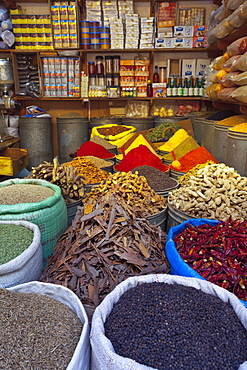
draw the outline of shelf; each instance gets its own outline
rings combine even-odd
[[[50,101],[62,101],[66,100],[73,101],[81,101],[85,102],[92,101],[113,101],[140,100],[152,101],[163,100],[175,100],[194,101],[200,100],[203,98],[199,97],[147,97],[128,97],[110,98],[104,97],[106,98],[100,97],[79,98],[69,97],[43,97],[39,98],[29,97],[22,97],[14,96],[14,99],[17,101],[37,100]]]
[[[228,101],[216,100],[208,98],[204,98],[201,100],[205,101],[209,101],[212,102],[213,106],[217,109],[222,110],[229,109],[234,111],[238,110],[239,111],[243,114],[246,114],[247,116],[247,103],[245,103],[238,101]]]
[[[169,48],[168,49],[164,48],[155,48],[151,49],[110,49],[102,50],[104,49],[94,50],[90,49],[86,50],[80,49],[73,49],[74,51],[78,51],[84,53],[139,53],[160,52],[170,52],[168,53],[175,52],[207,52],[207,48],[171,48],[173,49]],[[55,50],[39,49],[0,49],[0,52],[4,52],[25,53],[49,53],[68,50],[71,51],[71,49],[53,49]]]

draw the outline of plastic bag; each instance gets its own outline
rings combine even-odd
[[[232,93],[236,90],[237,87],[228,87],[230,88],[225,88],[218,92],[217,95],[218,99],[225,101],[232,101],[236,100],[232,97]]]
[[[218,70],[224,69],[223,68],[224,63],[231,57],[227,54],[229,53],[223,53],[225,54],[221,56],[214,59],[211,64],[212,64],[213,69]]]
[[[136,128],[132,126],[121,125],[121,127],[124,127],[129,129],[126,131],[124,131],[116,135],[108,135],[107,140],[110,143],[118,147],[122,147],[134,134],[134,133],[136,130]],[[106,137],[105,136],[100,134],[98,131],[99,128],[105,128],[109,127],[120,126],[116,124],[107,124],[105,125],[104,125],[93,127],[90,139],[94,137],[94,136],[98,136],[106,139]]]
[[[239,74],[239,72],[230,72],[228,73],[222,77],[223,78],[219,81],[224,87],[228,88],[237,86],[238,85],[234,82],[233,78]]]
[[[217,83],[219,84],[213,84],[209,85],[209,87],[205,90],[207,91],[205,91],[208,96],[213,99],[217,99],[217,95],[219,91],[220,91],[224,88],[221,84]]]
[[[239,86],[246,85],[247,85],[247,71],[240,73],[238,73],[235,75],[231,77],[232,82],[236,84],[237,85],[241,85]]]
[[[12,30],[13,26],[12,27],[12,23],[10,19],[5,19],[7,20],[2,21],[1,25],[1,29],[4,30]]]
[[[228,3],[227,8],[233,10],[237,9],[240,5],[244,3],[245,0],[229,0]]]
[[[229,24],[228,19],[229,18],[226,18],[213,29],[211,33],[214,36],[218,39],[221,39],[229,35],[234,29],[234,27]]]
[[[96,308],[93,317],[90,338],[92,351],[91,358],[91,370],[153,370],[153,368],[141,364],[129,358],[120,356],[115,352],[112,344],[109,339],[105,336],[105,332],[104,325],[106,318],[110,313],[114,304],[117,302],[124,292],[140,284],[146,283],[161,282],[168,284],[181,284],[181,285],[194,287],[201,290],[206,293],[219,297],[222,301],[227,302],[232,306],[243,326],[247,329],[247,310],[240,302],[238,298],[233,294],[224,289],[201,278],[194,278],[178,276],[174,276],[165,274],[151,274],[146,276],[130,277],[116,286],[114,290],[106,296],[102,303]],[[246,360],[240,367],[239,369],[246,370],[247,366]]]
[[[227,53],[231,56],[243,54],[246,52],[247,52],[247,36],[238,39],[232,43],[227,47]]]
[[[232,97],[239,101],[246,103],[247,103],[247,86],[245,85],[246,86],[241,86],[237,88],[236,89],[232,94]]]
[[[2,32],[1,36],[5,44],[9,47],[13,46],[15,42],[15,38],[14,34],[10,31],[8,30],[6,30]]]
[[[235,28],[236,29],[242,27],[247,21],[243,13],[243,9],[242,5],[236,9],[232,14],[228,16],[228,20],[229,24]]]
[[[225,62],[222,66],[223,69],[227,72],[233,71],[237,71],[238,69],[236,68],[236,64],[239,59],[242,56],[240,55],[237,55],[233,56]]]
[[[186,226],[187,223],[197,227],[203,224],[207,224],[213,226],[217,225],[220,221],[201,218],[196,219],[189,219],[176,226],[175,226],[170,229],[167,237],[165,249],[167,258],[170,264],[170,273],[173,275],[185,276],[190,277],[197,278],[205,280],[202,276],[193,269],[186,263],[184,261],[179,254],[176,248],[174,241],[174,237],[178,234],[182,232]],[[238,302],[247,307],[247,302],[238,299],[234,294],[229,292],[225,289],[221,288],[222,289],[232,296],[236,298]],[[247,366],[247,362],[243,363]],[[247,310],[246,313],[247,315]]]
[[[233,10],[228,9],[223,3],[219,8],[215,11],[216,13],[214,17],[214,19],[221,22],[222,21],[227,18],[227,17],[233,13]]]
[[[9,18],[9,12],[5,5],[2,2],[0,5],[0,22],[4,21],[5,19]]]
[[[209,81],[212,83],[219,83],[221,80],[227,73],[223,68],[222,70],[214,72],[214,74],[213,74],[209,77]]]
[[[247,52],[245,53],[239,57],[236,61],[234,65],[234,69],[237,70],[243,71],[247,71]]]

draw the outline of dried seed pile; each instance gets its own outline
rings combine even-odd
[[[139,217],[148,217],[159,212],[160,212],[166,208],[166,198],[156,194],[154,190],[148,185],[146,178],[130,172],[126,173],[117,172],[109,175],[108,179],[100,184],[100,185],[92,189],[92,191],[86,195],[84,202],[85,204],[94,206],[95,203],[99,202],[102,197],[114,195],[114,197],[123,201],[132,207],[132,211]]]
[[[194,167],[184,175],[179,177],[178,179],[180,184],[185,185],[192,175],[196,177],[199,169],[205,168],[207,166],[216,163],[211,160],[208,161],[204,163],[200,164],[199,164]]]
[[[0,334],[1,344],[0,349],[1,369],[58,369],[65,370],[70,362],[80,337],[83,325],[75,313],[66,305],[53,298],[44,295],[32,293],[23,293],[0,289],[0,322],[1,320]]]
[[[116,146],[112,144],[103,138],[100,138],[102,137],[96,135],[92,138],[89,140],[97,144],[101,145],[106,149],[111,149],[116,148]]]
[[[114,136],[118,134],[129,130],[129,128],[124,126],[120,126],[122,125],[118,126],[104,127],[97,128],[98,133],[104,136],[108,136],[110,135]]]
[[[154,283],[144,283],[130,289],[123,294],[113,308],[105,323],[105,333],[111,342],[115,351],[118,355],[132,359],[140,363],[159,370],[176,370],[180,369],[189,370],[237,370],[242,363],[247,360],[247,332],[230,305],[211,295],[194,288],[176,284]]]
[[[76,157],[71,161],[66,163],[65,166],[69,166],[76,167],[78,171],[78,173],[84,176],[85,178],[85,183],[88,184],[93,184],[98,183],[107,179],[109,175],[107,172],[101,169],[96,166],[89,160],[84,157]]]
[[[168,201],[171,205],[192,217],[196,217],[216,219],[225,221],[231,216],[233,220],[238,219],[241,221],[247,220],[247,177],[241,177],[234,169],[229,167],[224,164],[213,164],[199,170],[198,171],[196,176],[192,176],[187,180],[186,185],[182,186],[178,189],[173,190],[169,195]]]
[[[109,161],[93,156],[85,156],[80,158],[84,158],[92,162],[96,167],[101,168],[110,166],[114,164],[113,161]]]
[[[140,176],[144,176],[145,177],[147,181],[149,186],[155,191],[162,191],[166,189],[174,187],[177,185],[177,181],[169,176],[169,174],[161,171],[153,167],[144,165],[145,166],[139,166],[133,169],[131,173],[136,173]]]
[[[170,129],[166,131],[164,137],[163,136],[164,130],[167,128],[171,127],[175,129],[176,131],[182,128],[181,127],[181,126],[171,122],[164,122],[154,128],[152,131],[147,133],[146,136],[151,142],[155,142],[156,141],[170,139],[173,134],[174,134],[174,130]]]
[[[64,198],[67,204],[68,203],[74,200],[78,200],[79,198],[83,197],[85,190],[85,177],[79,173],[77,167],[67,166],[63,164],[60,166],[55,158],[52,163],[46,162],[44,163],[32,168],[32,172],[29,174],[27,178],[34,178],[43,179],[60,187]]]
[[[20,225],[10,224],[0,224],[0,265],[8,262],[20,255],[25,250],[32,244],[34,235],[33,231],[26,227]]]
[[[247,121],[247,116],[243,115],[234,115],[236,116],[231,116],[226,118],[222,120],[217,122],[217,125],[228,126],[234,126],[242,123],[246,123]]]
[[[152,225],[146,220],[137,218],[130,207],[114,198],[104,201],[96,206],[94,211],[87,214],[81,206],[75,217],[75,221],[60,239],[56,246],[53,254],[49,259],[40,281],[64,285],[74,291],[83,303],[95,308],[116,285],[127,278],[134,275],[142,275],[152,273],[165,273],[169,271],[164,251],[165,234],[160,229]]]
[[[28,184],[21,183],[23,184],[13,184],[5,186],[0,187],[0,204],[8,205],[12,205],[22,203],[31,203],[40,202],[54,195],[54,190],[48,187],[40,185],[34,184]]]

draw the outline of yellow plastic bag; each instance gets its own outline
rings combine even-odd
[[[134,134],[136,130],[136,128],[132,126],[121,125],[113,124],[107,124],[105,125],[97,126],[92,129],[91,135],[90,139],[91,139],[95,136],[98,136],[105,139],[111,143],[111,144],[116,146],[118,147],[122,147]],[[106,128],[115,127],[113,126],[118,126],[128,128],[128,130],[127,130],[115,135],[109,135],[105,136],[99,133],[98,130],[100,128]]]
[[[217,93],[224,89],[224,87],[220,84],[216,83],[218,84],[212,84],[207,88],[205,92],[206,92],[206,93],[210,98],[217,99]]]

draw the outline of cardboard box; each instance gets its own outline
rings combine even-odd
[[[29,159],[28,152],[26,149],[13,148],[6,148],[8,149],[1,150],[0,153],[0,175],[11,176],[12,176],[19,172],[23,169],[26,168],[29,163]]]
[[[194,48],[205,48],[207,46],[207,42],[206,37],[193,37],[193,41],[192,46]]]
[[[179,38],[173,38],[174,42],[174,48],[192,48],[193,42],[193,38],[186,37],[183,37]]]
[[[165,48],[174,48],[174,38],[165,38]]]
[[[157,38],[172,37],[173,37],[173,28],[171,27],[168,27],[164,28],[159,28],[157,34]]]
[[[197,59],[196,64],[196,69],[195,76],[198,77],[204,77],[205,75],[206,70],[210,63],[210,60],[208,59]]]
[[[204,25],[200,26],[194,26],[194,32],[193,36],[196,37],[206,36],[208,30],[208,26]]]
[[[154,83],[152,84],[153,90],[153,97],[166,97],[166,83]]]
[[[174,37],[193,37],[194,31],[194,27],[192,26],[175,26],[174,29]]]
[[[185,120],[184,120],[176,122],[176,124],[177,124],[183,128],[190,136],[194,137],[194,134],[193,127],[191,119],[187,119]]]
[[[184,59],[180,62],[182,62],[182,78],[186,78],[195,77],[196,75],[196,59]]]

